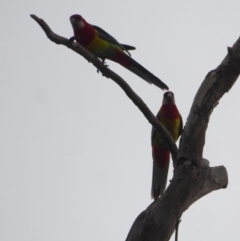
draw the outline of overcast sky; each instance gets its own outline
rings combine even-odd
[[[232,46],[240,34],[240,1],[173,1],[93,0],[83,1],[79,0],[57,1],[50,0],[20,1],[1,0],[0,13],[0,114],[0,241],[75,241],[83,240],[124,241],[136,217],[151,203],[150,195],[152,167],[150,136],[151,126],[142,114],[114,82],[97,74],[96,68],[79,55],[64,46],[59,46],[48,40],[39,25],[29,17],[31,13],[43,18],[56,33],[69,39],[73,34],[69,18],[73,14],[80,14],[90,23],[100,26],[120,42],[138,47],[132,54],[133,58],[165,82],[175,94],[176,102],[185,123],[195,94],[207,73],[218,66],[227,53],[227,46]],[[239,225],[240,208],[239,143],[240,123],[239,100],[240,85],[238,81],[221,100],[211,117],[207,132],[204,157],[209,160],[211,166],[223,165],[227,168],[229,180],[228,188],[214,192],[199,200],[183,214],[179,232],[179,240],[216,240],[220,241],[233,240],[240,240]],[[155,114],[161,106],[163,91],[149,84],[116,63],[107,61],[110,68],[126,80]],[[170,180],[172,176],[172,166],[169,173]]]

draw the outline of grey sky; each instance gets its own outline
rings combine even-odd
[[[101,27],[115,37],[119,42],[136,46],[137,50],[132,53],[133,58],[165,82],[175,94],[176,102],[185,122],[196,91],[207,73],[218,65],[227,54],[227,46],[231,46],[240,35],[240,1],[134,1],[130,0],[80,1],[71,0],[65,1],[41,0],[10,1],[2,0],[0,12],[0,40],[0,109],[1,113],[0,138],[0,241],[35,241],[50,240],[67,241],[84,240],[121,241],[125,239],[132,224],[138,214],[151,203],[150,194],[152,167],[150,139],[151,126],[141,113],[116,84],[96,73],[96,69],[83,58],[65,47],[56,45],[48,40],[42,30],[29,15],[34,14],[44,19],[57,34],[67,37],[73,36],[69,18],[72,14],[79,13],[89,22]],[[224,96],[212,115],[208,129],[204,154],[212,166],[223,165],[228,169],[229,185],[227,189],[218,191],[208,195],[196,203],[183,215],[179,233],[181,240],[216,240],[220,241],[240,239],[238,228],[240,212],[239,146],[238,142],[240,117],[239,108],[239,83],[237,82],[229,93]],[[153,113],[157,113],[161,103],[163,92],[115,63],[107,61],[111,69],[123,77],[147,104]],[[169,173],[170,180],[172,176],[172,167]]]

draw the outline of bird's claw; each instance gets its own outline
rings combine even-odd
[[[71,36],[73,37],[69,38],[69,42],[71,42],[72,43],[75,39],[76,41],[76,37],[75,36]]]
[[[102,63],[104,66],[109,67],[109,64],[108,66],[103,58]]]
[[[102,63],[105,67],[109,67],[109,65],[107,65],[104,59],[102,59]],[[101,70],[97,69],[97,73],[101,72],[99,71]]]

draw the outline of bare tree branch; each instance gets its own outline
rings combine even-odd
[[[42,28],[45,33],[50,40],[57,44],[63,45],[71,49],[77,53],[81,55],[87,60],[93,64],[105,77],[110,78],[121,87],[126,94],[140,110],[147,119],[151,124],[153,126],[160,132],[165,139],[171,153],[174,159],[176,159],[178,149],[170,134],[161,123],[157,120],[153,114],[147,106],[143,101],[122,78],[108,68],[98,59],[82,47],[77,43],[73,42],[68,39],[58,35],[53,32],[43,19],[39,19],[36,15],[30,15]]]
[[[205,141],[205,135],[211,114],[223,95],[228,92],[238,78],[240,71],[240,37],[232,47],[228,49],[228,53],[220,65],[216,69],[209,72],[200,87],[194,99],[181,139],[177,160],[175,164],[174,175],[172,180],[168,188],[161,198],[157,202],[153,203],[144,211],[143,211],[135,221],[127,237],[127,241],[154,241],[158,240],[165,241],[169,240],[173,232],[178,221],[178,217],[196,201],[205,195],[221,188],[226,188],[228,183],[228,175],[224,166],[209,168],[207,165],[208,161],[202,158],[202,154]],[[177,214],[176,207],[178,208]]]
[[[178,159],[188,159],[192,161],[195,165],[200,165],[202,156],[203,149],[205,142],[205,135],[210,117],[213,110],[218,104],[219,101],[224,94],[229,91],[237,79],[239,75],[240,69],[240,37],[236,42],[232,48],[228,47],[228,53],[222,62],[216,69],[209,72],[205,78],[196,95],[189,114],[187,122],[184,129],[184,133],[181,138],[180,149],[178,155]]]
[[[93,63],[106,77],[110,78],[117,83],[140,110],[152,125],[164,136],[167,143],[173,156],[174,164],[174,176],[167,190],[159,200],[149,205],[149,207],[139,215],[133,224],[127,237],[127,241],[154,241],[158,240],[165,241],[169,240],[178,222],[184,211],[188,209],[194,202],[211,192],[222,188],[226,188],[228,183],[228,178],[226,169],[222,166],[209,168],[209,162],[202,157],[203,150],[205,143],[205,136],[211,113],[218,103],[221,98],[233,85],[237,79],[240,72],[240,37],[232,48],[228,48],[228,54],[222,62],[216,69],[209,72],[199,89],[195,97],[181,138],[179,151],[177,148],[170,135],[166,130],[157,120],[142,100],[138,97],[124,80],[105,66],[97,59],[78,44],[71,42],[67,39],[55,34],[43,20],[34,15],[30,15],[43,29],[49,39],[58,44],[64,45],[83,56],[89,61]]]
[[[203,196],[213,191],[227,186],[227,175],[226,170],[223,166],[211,168],[204,168],[200,171],[191,169],[190,165],[180,165],[178,168],[178,173],[174,175],[174,177],[169,187],[164,194],[158,201],[153,203],[137,217],[130,231],[126,240],[129,241],[156,241],[158,240],[165,241],[169,240],[176,226],[176,224],[184,211],[190,207],[193,203]],[[185,179],[178,179],[183,178]]]

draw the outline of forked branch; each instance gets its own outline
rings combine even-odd
[[[240,70],[240,37],[232,47],[228,49],[228,53],[220,65],[216,69],[209,72],[200,87],[194,99],[181,139],[177,160],[175,164],[174,175],[172,181],[164,194],[157,202],[153,203],[144,211],[143,211],[135,221],[127,237],[127,241],[158,241],[156,240],[166,241],[170,238],[182,213],[186,210],[196,201],[205,195],[211,192],[222,188],[226,188],[228,183],[228,175],[224,166],[210,168],[205,164],[209,162],[201,157],[202,155],[205,142],[205,136],[210,116],[216,106],[223,95],[229,91],[239,76]]]

